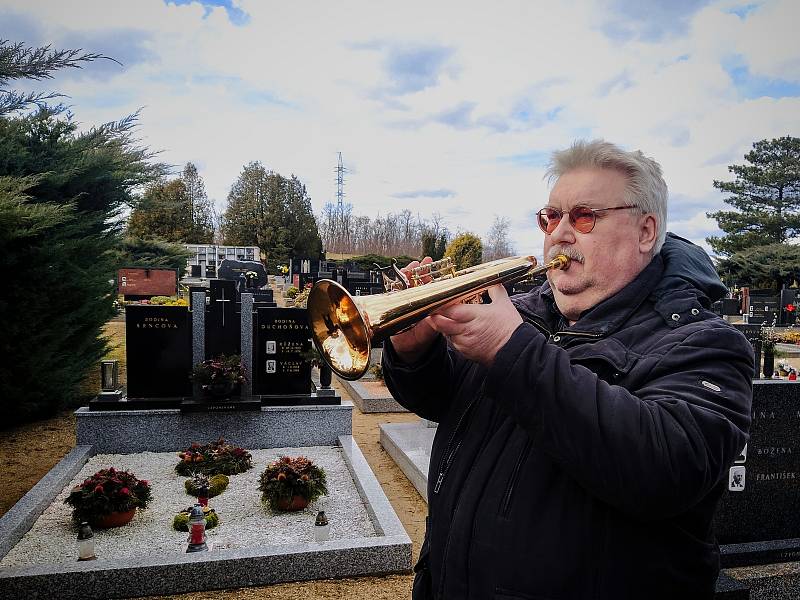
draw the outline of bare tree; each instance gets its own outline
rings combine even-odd
[[[495,215],[494,221],[488,232],[486,240],[484,244],[483,261],[489,261],[506,257],[514,254],[514,248],[508,237],[510,226],[510,219],[507,217],[500,217]]]

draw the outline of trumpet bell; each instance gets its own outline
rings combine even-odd
[[[320,280],[314,286],[309,295],[307,305],[308,315],[312,330],[312,338],[318,351],[336,374],[347,380],[357,380],[365,374],[369,366],[371,344],[366,316],[346,289],[336,282],[329,280]]]

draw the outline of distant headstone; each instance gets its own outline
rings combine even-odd
[[[729,468],[725,483],[727,488],[720,501],[714,524],[715,533],[720,544],[749,544],[749,546],[737,547],[735,564],[726,561],[723,547],[723,566],[735,566],[794,560],[800,559],[800,509],[800,439],[797,432],[800,427],[800,383],[775,380],[754,381],[750,439],[735,463]]]
[[[270,288],[268,289],[260,290],[253,292],[253,296],[254,302],[261,304],[266,303],[274,303],[274,291]]]
[[[383,283],[374,283],[366,281],[351,281],[349,282],[348,291],[355,296],[361,296],[384,293],[385,289]]]
[[[267,308],[257,307],[256,342],[254,377],[254,393],[261,395],[309,394],[311,389],[311,364],[303,354],[309,352],[311,348],[310,332],[305,309],[285,308]]]
[[[754,356],[754,365],[761,365],[761,354],[762,350],[761,335],[762,326],[759,324],[745,324],[737,323],[732,325],[745,336],[753,348]],[[754,374],[755,378],[759,378],[760,374],[757,370]]]
[[[764,324],[771,325],[778,315],[778,297],[753,296],[751,293],[750,298],[750,303],[748,311],[748,323],[753,324]]]
[[[129,268],[123,268],[118,270],[118,291],[127,299],[142,299],[154,296],[175,296],[177,292],[177,271],[172,269]]]
[[[201,277],[201,266],[199,265],[191,265],[190,268],[190,276],[194,278],[198,278]]]
[[[217,278],[233,281],[237,281],[248,272],[254,272],[258,274],[253,283],[253,287],[259,288],[267,284],[267,273],[266,269],[262,263],[255,261],[242,261],[226,259],[221,261],[217,271]]]
[[[241,353],[240,338],[240,316],[237,303],[236,282],[216,279],[210,282],[210,298],[206,323],[205,340],[206,358],[216,357],[222,354],[228,356]]]
[[[190,313],[186,307],[176,306],[130,305],[126,308],[126,348],[127,394],[129,398],[152,398],[189,396],[192,392],[190,377],[192,368],[191,355],[191,330]]]

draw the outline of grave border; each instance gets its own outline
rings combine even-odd
[[[386,395],[372,395],[360,381],[349,381],[341,377],[335,376],[342,387],[347,391],[356,407],[363,413],[408,412],[408,410],[398,403],[388,391],[388,389]]]
[[[145,557],[138,560],[121,559],[0,568],[0,597],[42,597],[57,597],[67,600],[73,598],[122,598],[134,596],[174,594],[228,588],[268,585],[282,582],[410,572],[412,557],[411,541],[360,449],[351,435],[339,435],[337,441],[357,489],[365,505],[378,535],[370,538],[279,545],[162,557]],[[57,465],[0,520],[1,558],[7,554],[69,481],[96,452],[92,446],[78,446]]]

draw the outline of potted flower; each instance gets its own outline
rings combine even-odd
[[[202,392],[215,398],[224,398],[233,394],[238,386],[246,381],[245,371],[239,355],[221,356],[206,360],[194,366],[192,380],[200,384]]]
[[[110,467],[99,471],[74,488],[64,502],[73,507],[73,520],[78,523],[85,521],[98,528],[108,528],[121,526],[129,522],[135,514],[137,508],[144,510],[151,499],[151,490],[148,481],[138,479],[130,472]]]
[[[304,509],[308,504],[323,495],[327,494],[325,470],[313,464],[311,460],[303,456],[294,457],[282,456],[268,464],[265,470],[260,477],[259,489],[262,493],[262,501],[267,502],[273,510],[295,511]]]
[[[194,473],[202,473],[208,475],[222,474],[229,475],[241,473],[252,468],[252,455],[240,447],[227,443],[221,438],[215,442],[207,444],[192,443],[190,447],[177,454],[181,461],[175,466],[178,474],[188,476]]]
[[[761,327],[760,336],[763,354],[763,373],[766,378],[772,377],[774,370],[775,350],[776,344],[781,340],[775,329],[775,322],[770,327]]]

